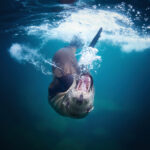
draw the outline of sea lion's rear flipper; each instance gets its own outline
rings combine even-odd
[[[101,35],[102,29],[102,27],[101,27],[93,39],[89,46],[90,47],[94,47],[96,44],[98,40]]]

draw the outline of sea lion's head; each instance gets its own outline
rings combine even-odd
[[[93,108],[94,94],[93,79],[91,75],[87,74],[82,74],[77,80],[76,78],[73,84],[67,94],[66,97],[67,100],[66,103],[67,110],[69,115],[75,118],[82,118],[86,116]]]

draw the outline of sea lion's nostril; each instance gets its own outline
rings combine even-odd
[[[83,99],[83,94],[81,94],[80,97],[80,99],[84,100]]]
[[[79,100],[78,98],[76,102],[79,106],[80,105],[83,103],[83,95],[81,94],[79,98]]]

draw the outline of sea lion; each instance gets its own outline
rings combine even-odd
[[[71,42],[69,46],[61,49],[56,52],[53,58],[53,62],[56,64],[52,67],[53,76],[53,80],[49,87],[48,92],[48,96],[49,102],[54,109],[55,111],[64,116],[66,116],[74,118],[82,118],[86,116],[89,112],[93,110],[94,97],[95,91],[94,93],[93,79],[91,75],[87,70],[85,66],[79,66],[76,57],[75,58],[76,49],[81,48],[83,44],[79,38],[75,36]],[[94,47],[98,40],[101,34],[102,30],[102,28],[100,28],[95,36],[91,42],[89,46]]]
[[[53,80],[49,87],[49,102],[51,105],[56,111],[57,112],[62,115],[71,117],[76,118],[81,118],[86,116],[93,108],[94,94],[93,79],[89,72],[88,71],[84,72],[83,72],[81,68],[78,64],[77,60],[75,56],[76,49],[79,48],[79,41],[77,45],[77,40],[73,40],[69,46],[61,49],[56,52],[53,58],[53,62],[57,65],[52,67],[53,76]]]

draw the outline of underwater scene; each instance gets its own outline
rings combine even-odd
[[[0,140],[1,138],[0,150],[138,150],[136,149],[146,150],[150,150],[150,0],[123,0],[57,0],[6,0],[0,2]],[[74,54],[80,66],[84,65],[92,77],[92,81],[86,76],[84,79],[86,87],[82,87],[82,82],[79,81],[80,85],[76,85],[78,89],[87,88],[89,91],[88,83],[93,81],[93,106],[85,108],[89,114],[81,118],[76,118],[59,114],[51,105],[49,101],[49,87],[53,80],[55,72],[52,68],[65,71],[55,64],[53,57],[59,49],[69,46],[74,37],[78,37],[82,43],[82,47],[79,47]],[[102,30],[93,47],[89,47],[91,42],[99,30]]]

